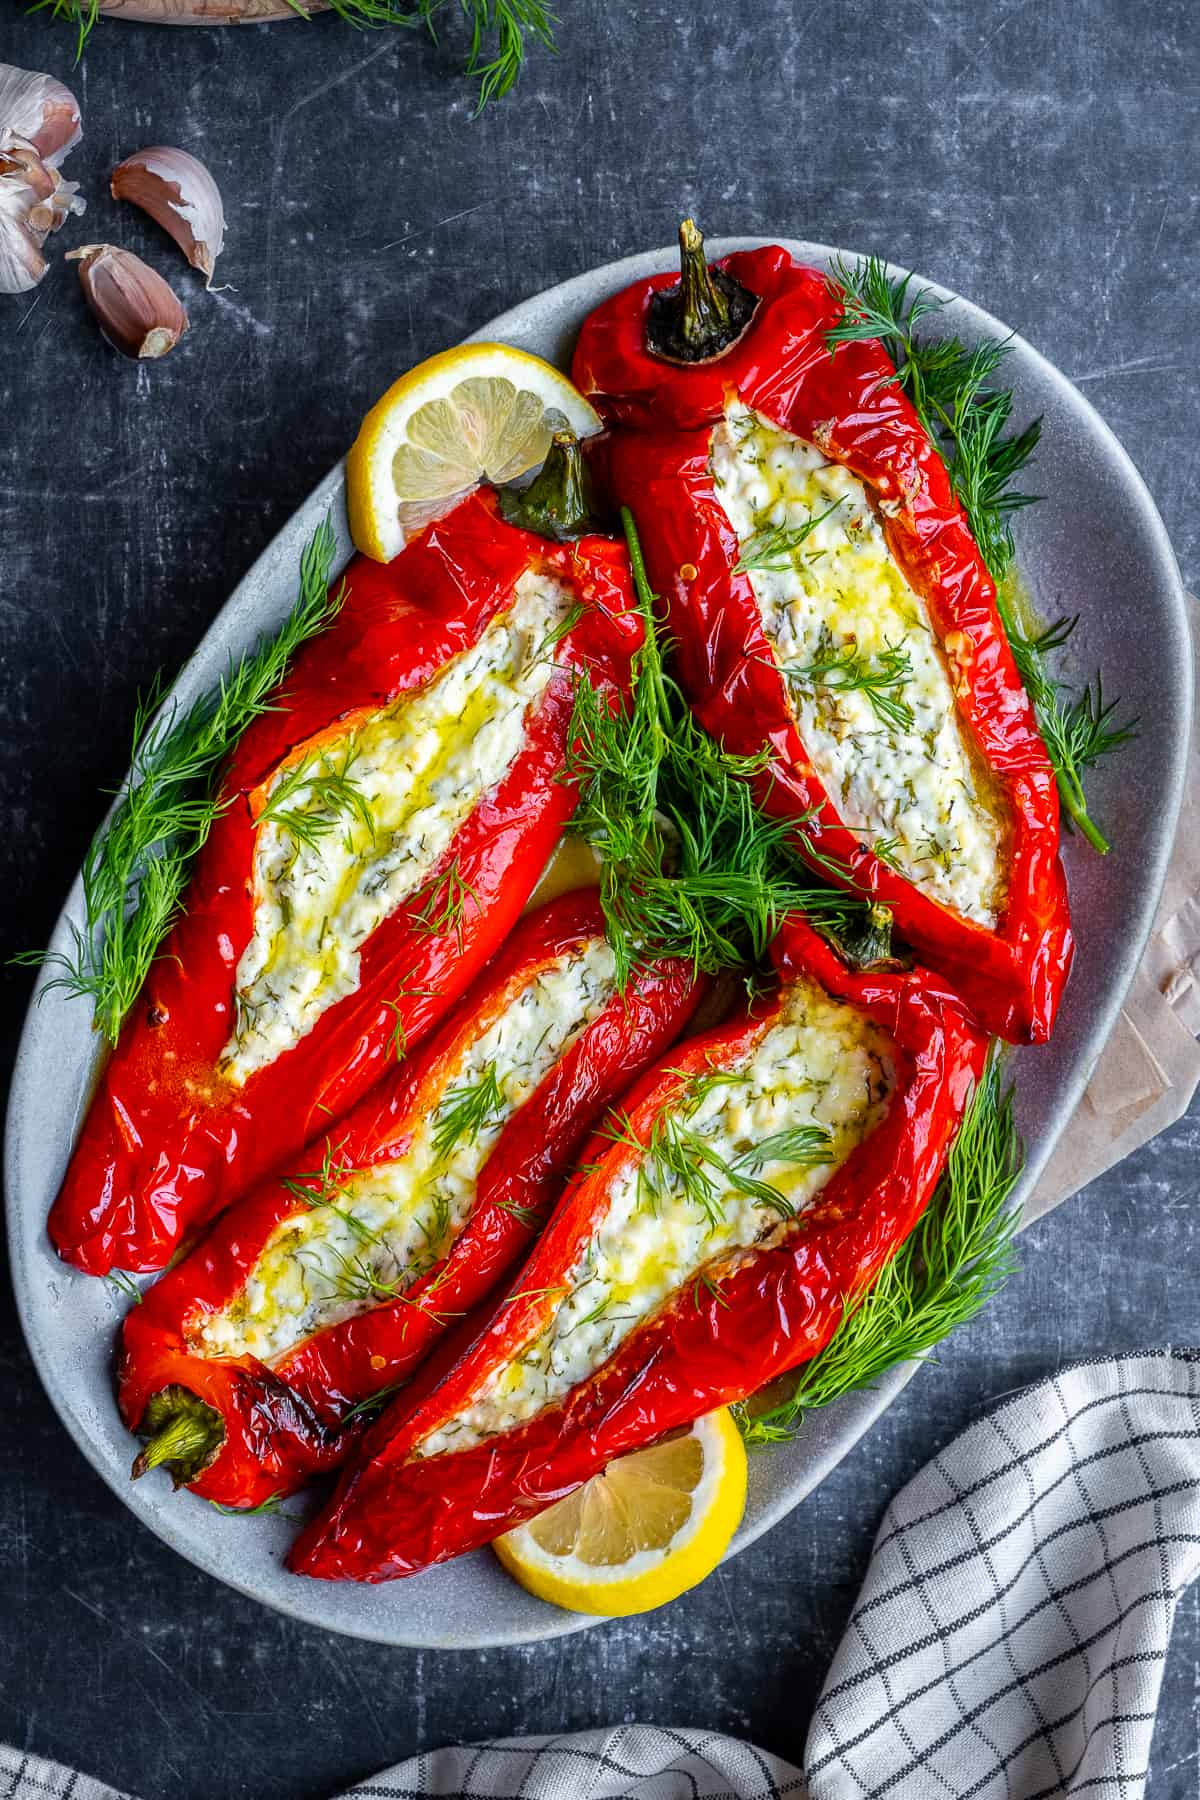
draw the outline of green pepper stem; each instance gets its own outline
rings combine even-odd
[[[136,1481],[156,1466],[169,1466],[176,1486],[184,1485],[195,1477],[208,1462],[224,1437],[224,1425],[219,1412],[183,1388],[171,1387],[151,1396],[142,1424],[151,1434],[133,1463],[131,1474]]]
[[[715,283],[705,255],[703,235],[692,219],[684,218],[679,229],[681,281],[680,327],[684,340],[699,354],[728,332],[730,322],[730,304]]]
[[[891,908],[871,900],[868,904],[865,918],[856,922],[848,929],[831,928],[830,924],[814,921],[818,930],[833,946],[849,966],[861,972],[883,968],[895,968],[903,965],[893,952],[892,938],[893,916]]]
[[[506,521],[558,541],[579,537],[596,528],[596,515],[590,476],[578,439],[572,432],[563,430],[555,434],[541,470],[526,489],[501,489],[499,506]]]
[[[692,218],[684,218],[679,229],[680,279],[675,285],[659,288],[651,294],[645,322],[646,345],[651,355],[680,364],[698,364],[719,357],[737,341],[753,317],[758,298],[726,270],[710,267],[706,258],[703,236]]]

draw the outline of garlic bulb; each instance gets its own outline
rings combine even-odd
[[[152,146],[135,153],[115,168],[110,187],[114,198],[127,199],[149,214],[178,244],[191,265],[202,272],[211,288],[215,262],[223,247],[224,215],[220,191],[206,166],[188,152],[170,146]]]
[[[71,214],[80,214],[86,209],[77,184],[63,180],[57,167],[81,137],[79,108],[70,92],[52,77],[0,63],[0,294],[26,292],[38,284],[47,270],[42,248],[49,233],[58,229]]]
[[[80,279],[86,301],[96,317],[103,335],[114,348],[130,358],[158,358],[170,351],[189,326],[182,304],[165,281],[134,254],[113,245],[90,245],[68,252],[67,259],[80,262]]]
[[[82,138],[79,107],[72,93],[52,76],[0,63],[0,150],[19,140],[33,148],[44,163],[56,168]]]

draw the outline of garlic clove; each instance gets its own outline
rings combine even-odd
[[[172,349],[187,328],[188,320],[182,305],[166,282],[134,254],[111,244],[88,245],[67,253],[67,260],[78,260],[81,285],[87,302],[109,344],[129,358],[158,358]]]
[[[17,143],[0,150],[0,294],[25,292],[38,284],[48,267],[40,252],[49,233],[60,228],[68,216],[86,210],[76,183],[64,181],[56,169],[47,166],[29,144]]]
[[[32,147],[24,144],[14,144],[0,150],[0,176],[15,176],[20,184],[24,185],[33,201],[40,202],[51,199],[60,180],[55,171],[45,164]]]
[[[204,274],[207,286],[211,287],[215,262],[223,247],[225,221],[221,196],[213,177],[204,164],[187,152],[170,146],[150,146],[126,158],[113,172],[110,189],[114,198],[128,200],[149,214],[175,240],[192,266]]]
[[[49,75],[0,63],[0,147],[6,147],[15,140],[24,140],[50,168],[56,168],[82,137],[80,111],[74,96],[63,84]]]

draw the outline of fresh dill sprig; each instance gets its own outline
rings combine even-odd
[[[346,1425],[361,1417],[380,1411],[395,1394],[405,1385],[403,1381],[397,1381],[389,1384],[366,1396],[348,1409],[342,1416],[341,1424]]]
[[[227,1516],[237,1518],[246,1518],[266,1515],[277,1516],[292,1524],[298,1525],[303,1523],[302,1518],[285,1510],[283,1503],[287,1496],[281,1489],[253,1507],[238,1507],[215,1501],[208,1501],[217,1511]]]
[[[515,1202],[502,1202],[499,1203],[501,1210],[513,1217],[518,1223],[531,1230],[539,1229],[544,1219],[544,1213],[536,1207],[527,1207]]]
[[[728,1309],[731,1303],[721,1291],[717,1282],[708,1270],[701,1269],[694,1279],[692,1289],[693,1304],[699,1309],[702,1303],[700,1297],[701,1288],[723,1308]]]
[[[634,659],[631,697],[614,709],[581,671],[576,680],[566,774],[579,787],[580,803],[572,827],[590,843],[601,863],[601,899],[622,988],[635,969],[656,956],[678,956],[707,974],[762,956],[785,915],[804,909],[823,930],[850,935],[865,918],[864,902],[813,877],[795,855],[796,821],[769,818],[758,806],[749,782],[768,765],[769,749],[748,757],[729,752],[700,726],[664,664],[664,643],[633,517],[627,508],[621,512],[646,634]]]
[[[1065,643],[1064,621],[1033,637],[1023,633],[1006,583],[1015,559],[1013,516],[1036,498],[1013,487],[1013,481],[1035,451],[1040,437],[1040,418],[1018,432],[1010,430],[1013,394],[994,382],[1011,346],[1008,341],[987,340],[971,348],[954,336],[932,339],[917,334],[918,324],[941,311],[945,303],[928,288],[915,287],[913,274],[893,280],[882,261],[872,256],[851,267],[837,258],[830,267],[830,290],[843,304],[842,316],[825,337],[832,352],[841,344],[875,337],[882,342],[926,432],[940,451],[977,545],[997,585],[997,607],[1020,674],[1032,702],[1053,767],[1066,817],[1099,853],[1107,853],[1109,843],[1089,815],[1083,781],[1087,770],[1134,735],[1134,724],[1116,725],[1114,703],[1104,703],[1099,677],[1076,696],[1045,667],[1045,654]]]
[[[749,1149],[738,1154],[738,1165],[751,1169],[759,1169],[772,1162],[808,1167],[830,1164],[833,1155],[828,1130],[818,1125],[802,1125],[782,1129],[759,1140]]]
[[[294,1177],[280,1177],[280,1184],[293,1196],[312,1208],[329,1205],[345,1197],[350,1176],[355,1172],[344,1159],[345,1138],[336,1146],[327,1139],[320,1169],[300,1173]]]
[[[88,39],[99,18],[99,0],[38,0],[28,9],[31,14],[49,8],[52,18],[64,20],[74,27],[76,34],[75,62],[79,63]]]
[[[478,83],[476,115],[511,91],[522,71],[529,42],[539,41],[552,52],[556,49],[554,33],[558,20],[544,0],[458,0],[470,37],[464,73]],[[353,26],[371,28],[391,27],[425,29],[436,43],[438,17],[451,0],[417,0],[412,7],[399,0],[326,0],[308,7],[300,0],[287,0],[293,12],[305,20],[327,7]],[[33,13],[48,7],[53,18],[66,20],[77,29],[77,62],[99,15],[99,0],[38,0],[28,9]]]
[[[1037,713],[1040,728],[1055,771],[1066,816],[1077,825],[1093,847],[1104,854],[1110,847],[1088,814],[1082,776],[1102,758],[1136,736],[1136,719],[1118,723],[1115,717],[1118,703],[1104,700],[1102,679],[1099,673],[1074,697],[1047,672],[1045,656],[1065,644],[1077,624],[1077,618],[1060,619],[1032,637],[1021,630],[1007,594],[998,590],[998,606],[1018,670]]]
[[[820,1126],[803,1126],[777,1132],[748,1149],[723,1157],[690,1121],[713,1081],[703,1076],[687,1088],[676,1109],[665,1109],[656,1116],[646,1139],[638,1136],[627,1113],[619,1110],[610,1115],[601,1129],[605,1136],[638,1151],[638,1204],[655,1217],[664,1198],[682,1195],[703,1213],[712,1229],[720,1226],[725,1216],[725,1204],[730,1194],[750,1198],[786,1219],[794,1215],[794,1207],[776,1187],[757,1178],[754,1172],[772,1162],[803,1168],[827,1164],[833,1159],[829,1133]]]
[[[460,1312],[445,1310],[436,1311],[425,1302],[437,1293],[449,1275],[446,1263],[434,1274],[440,1256],[436,1251],[400,1270],[390,1279],[373,1266],[364,1252],[350,1253],[330,1244],[324,1248],[332,1252],[338,1272],[331,1275],[327,1267],[303,1250],[297,1252],[297,1258],[318,1273],[327,1285],[329,1296],[371,1307],[395,1302],[423,1314],[442,1327],[463,1316]],[[414,1299],[408,1291],[426,1276],[431,1276],[421,1294]],[[385,1243],[378,1233],[366,1233],[370,1241],[377,1248]]]
[[[534,652],[531,662],[536,663],[552,659],[554,650],[576,627],[586,614],[587,609],[583,602],[575,601],[567,610],[562,618],[554,625],[549,628]]]
[[[103,1278],[114,1294],[135,1304],[142,1304],[143,1296],[132,1276],[124,1270],[114,1269],[106,1273]]]
[[[552,52],[556,49],[554,31],[558,17],[540,0],[460,0],[461,7],[471,24],[472,39],[465,72],[479,82],[476,117],[490,104],[509,93],[519,78],[524,64],[527,40],[537,40]],[[420,0],[431,30],[433,15],[444,0]],[[488,58],[487,34],[495,37],[494,53]]]
[[[83,863],[85,925],[72,925],[73,948],[69,953],[28,952],[14,960],[28,965],[55,964],[63,971],[46,985],[92,999],[96,1027],[113,1043],[146,978],[161,941],[178,915],[193,860],[229,801],[219,792],[218,775],[225,758],[246,726],[276,705],[276,693],[297,650],[335,617],[346,592],[328,593],[336,541],[329,519],[316,530],[301,556],[298,598],[281,630],[230,665],[217,688],[181,712],[176,702],[164,701],[164,684],[157,678],[135,715],[129,780],[110,817],[93,838]]]
[[[493,1065],[489,1065],[478,1081],[451,1088],[445,1093],[438,1108],[432,1136],[433,1147],[439,1158],[444,1158],[464,1138],[474,1141],[482,1130],[503,1116],[508,1107],[508,1101],[498,1080]]]
[[[784,572],[794,567],[798,553],[810,534],[842,504],[840,497],[821,513],[794,527],[769,525],[756,530],[745,542],[731,573],[770,572]]]
[[[878,721],[906,732],[913,726],[913,710],[897,693],[912,674],[911,657],[902,646],[888,645],[877,659],[870,659],[852,645],[838,651],[833,649],[805,665],[785,665],[783,672],[789,681],[806,688],[824,688],[833,692],[863,691]]]
[[[436,935],[453,930],[459,954],[463,951],[463,929],[467,902],[471,901],[477,913],[480,909],[479,898],[474,888],[461,877],[456,857],[441,875],[434,877],[427,890],[424,903],[414,916],[413,926],[424,935]]]
[[[801,1427],[806,1412],[873,1384],[893,1366],[927,1356],[942,1339],[977,1313],[1009,1278],[1015,1266],[1012,1238],[1018,1220],[1007,1203],[1023,1167],[1023,1152],[1012,1114],[1012,1088],[1004,1088],[998,1051],[994,1045],[983,1075],[969,1103],[933,1200],[920,1224],[865,1291],[847,1297],[842,1319],[825,1349],[800,1369],[787,1396],[759,1411],[752,1402],[737,1407],[738,1423],[749,1446],[758,1446],[792,1438]]]
[[[349,815],[355,816],[368,832],[374,833],[374,816],[360,784],[350,774],[360,751],[352,741],[344,749],[336,766],[323,751],[315,764],[303,759],[277,780],[259,817],[259,824],[270,822],[313,851]]]
[[[349,1301],[375,1304],[403,1298],[403,1290],[419,1277],[421,1270],[416,1268],[400,1271],[389,1281],[371,1263],[364,1252],[350,1252],[328,1242],[319,1256],[303,1248],[296,1252],[296,1258],[324,1280],[329,1296]],[[337,1274],[331,1273],[320,1258],[331,1254],[337,1266]],[[370,1234],[377,1248],[380,1241],[376,1234]],[[339,1216],[348,1220],[353,1217],[341,1211]]]
[[[404,1062],[408,1049],[408,1036],[403,1016],[403,1002],[408,999],[437,998],[438,989],[412,985],[403,980],[394,997],[383,1001],[383,1005],[393,1013],[393,1026],[389,1038],[389,1045],[396,1063]]]

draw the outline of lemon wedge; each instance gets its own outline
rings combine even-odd
[[[504,1567],[527,1590],[546,1601],[576,1611],[609,1616],[635,1614],[661,1606],[702,1581],[719,1563],[743,1514],[748,1469],[743,1442],[728,1408],[722,1408],[696,1421],[688,1433],[625,1456],[551,1508],[497,1540],[493,1546]]]
[[[560,371],[536,356],[503,344],[467,344],[431,357],[394,382],[365,418],[347,460],[347,501],[351,533],[359,551],[381,563],[397,555],[408,539],[482,481],[501,483],[514,480],[544,462],[554,431],[569,428],[580,438],[601,429],[600,417]]]

